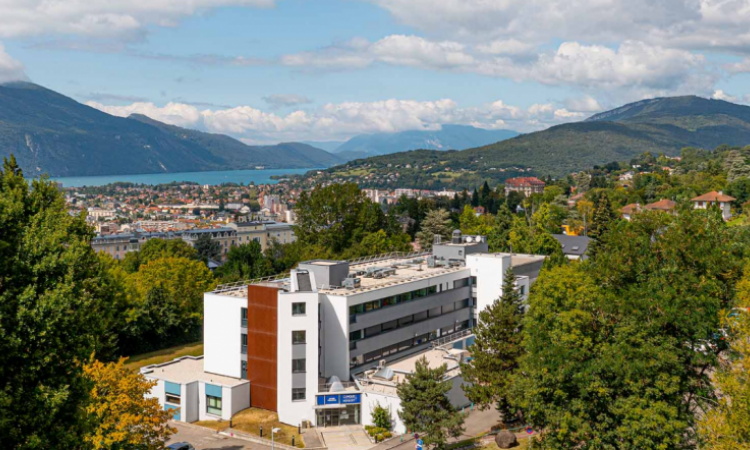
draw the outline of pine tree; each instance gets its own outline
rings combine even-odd
[[[471,201],[471,206],[474,207],[479,206],[479,194],[475,187],[475,189],[472,194]]]
[[[518,359],[523,352],[522,341],[522,322],[524,314],[524,304],[521,294],[515,287],[515,276],[511,267],[506,272],[503,281],[502,296],[485,309],[479,313],[479,323],[475,329],[475,342],[469,349],[472,357],[471,361],[462,365],[462,375],[467,384],[462,386],[468,398],[483,410],[493,403],[505,419],[514,414],[508,402],[511,375],[518,366]]]
[[[419,434],[427,447],[432,446],[437,449],[443,449],[449,437],[458,437],[463,431],[464,416],[450,403],[447,394],[451,389],[451,384],[444,379],[448,367],[444,364],[437,368],[430,368],[426,358],[422,357],[416,362],[414,372],[406,376],[406,381],[400,384],[397,389],[398,395],[401,401],[401,410],[399,416],[407,428]]]
[[[610,227],[610,225],[617,217],[610,204],[608,196],[606,194],[602,193],[597,206],[594,212],[592,222],[589,228],[589,236],[595,239],[600,240],[602,237]]]
[[[434,241],[434,236],[439,235],[444,239],[448,239],[451,234],[451,225],[450,214],[446,211],[442,209],[429,211],[427,214],[421,225],[421,230],[415,235],[422,249],[431,249]]]

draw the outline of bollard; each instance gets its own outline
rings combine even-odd
[[[474,405],[472,401],[471,406],[471,411],[473,411],[473,410]]]
[[[260,426],[260,436],[262,439],[263,435],[263,428],[264,427]]]
[[[293,447],[297,446],[295,444],[295,436],[292,436],[292,440],[291,443],[292,447]]]

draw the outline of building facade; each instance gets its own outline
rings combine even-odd
[[[510,178],[505,181],[505,191],[506,195],[514,191],[522,193],[527,197],[531,196],[533,194],[542,194],[544,191],[545,183],[541,180],[535,177],[518,177],[516,178]]]
[[[512,266],[516,275],[516,287],[525,298],[543,263],[544,256],[488,253],[486,239],[481,236],[463,236],[456,231],[451,242],[435,244],[432,252],[344,261],[317,260],[300,263],[290,275],[241,285],[221,286],[204,296],[204,374],[213,374],[249,382],[249,405],[278,412],[280,421],[294,425],[306,423],[321,426],[369,423],[371,408],[376,400],[398,408],[392,378],[376,372],[388,369],[403,376],[411,370],[416,356],[427,355],[438,364],[445,363],[452,367],[447,378],[456,385],[449,395],[457,408],[468,404],[461,389],[460,373],[455,370],[471,340],[471,330],[477,323],[477,313],[502,295],[503,274]]]
[[[731,207],[731,202],[735,201],[736,199],[723,193],[722,191],[717,192],[713,191],[691,199],[694,205],[694,209],[707,209],[716,205],[720,210],[725,221],[732,218]]]

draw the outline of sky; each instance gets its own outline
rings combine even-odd
[[[0,0],[0,82],[19,80],[32,81],[113,115],[140,113],[171,124],[234,136],[249,145],[293,141],[341,141],[362,133],[439,129],[442,124],[465,124],[487,129],[509,129],[527,133],[565,122],[581,120],[597,112],[646,98],[691,94],[750,105],[750,0],[96,0]]]

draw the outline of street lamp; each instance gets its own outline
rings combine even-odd
[[[276,449],[275,448],[274,443],[274,435],[280,431],[282,430],[279,428],[272,428],[272,450]]]

